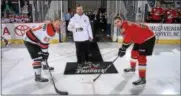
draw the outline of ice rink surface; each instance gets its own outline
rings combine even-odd
[[[125,74],[123,71],[124,68],[129,67],[130,53],[132,47],[129,48],[126,55],[122,58],[118,58],[118,59],[114,64],[119,73],[117,74],[109,74],[103,75],[94,83],[90,82],[98,75],[63,75],[66,63],[67,62],[75,62],[76,60],[75,51],[75,47],[74,43],[61,43],[59,44],[50,45],[49,51],[50,53],[49,61],[49,65],[50,65],[56,68],[52,73],[55,79],[56,85],[60,90],[64,90],[69,92],[69,94],[75,95],[98,94],[132,94],[136,95],[141,94],[180,94],[180,45],[156,45],[153,55],[154,56],[148,57],[147,70],[147,84],[144,86],[133,86],[132,83],[133,81],[138,79],[138,72]],[[22,45],[11,45],[7,48],[2,49],[2,94],[56,94],[53,87],[51,83],[38,83],[34,82],[34,72],[32,66],[32,61],[30,57],[26,48]],[[118,49],[121,45],[116,43],[98,43],[104,61],[112,61],[117,55]],[[48,71],[43,71],[43,76],[50,78]]]

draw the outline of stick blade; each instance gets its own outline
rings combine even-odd
[[[55,89],[56,93],[60,95],[68,95],[68,92],[62,91],[57,90],[59,89]]]
[[[94,82],[98,79],[94,78],[96,79],[93,79],[93,83]]]

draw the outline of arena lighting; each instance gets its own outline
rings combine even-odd
[[[171,89],[167,89],[165,90],[160,94],[167,95],[174,95],[178,94],[178,93]]]

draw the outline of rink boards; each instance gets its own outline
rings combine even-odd
[[[157,38],[157,42],[155,43],[164,44],[180,44],[180,40],[181,26],[180,24],[170,24],[152,23],[146,23],[150,28],[151,29],[155,32]],[[22,39],[26,31],[30,28],[32,28],[38,25],[42,24],[44,23],[16,23],[10,24],[11,23],[7,24],[2,24],[2,28],[1,31],[4,38],[8,39],[11,43],[18,44],[22,44],[23,42],[23,40]],[[119,32],[116,28],[113,29],[115,29],[113,33],[113,41],[119,41],[117,42],[121,43],[123,38],[122,37]],[[61,27],[60,34],[61,32],[61,41],[65,41],[66,37],[65,29],[65,25],[64,23]],[[51,44],[55,44],[59,42],[59,34],[56,34],[56,35],[53,40],[50,41]]]
[[[180,44],[180,38],[181,28],[181,24],[170,24],[154,23],[144,23],[149,26],[149,28],[153,30],[153,32],[155,32],[157,40],[156,43],[161,44]],[[116,40],[120,43],[121,43],[123,38],[119,32],[120,31],[116,28],[114,28],[113,37],[113,41],[117,41]]]
[[[8,23],[10,24],[2,24],[2,28],[1,31],[4,38],[8,39],[8,41],[12,42],[10,43],[18,44],[22,44],[23,42],[23,37],[25,34],[25,32],[31,28],[35,27],[44,23],[12,23],[14,24]],[[61,38],[61,41],[64,41],[65,40],[64,36],[65,38],[65,30],[62,30],[66,28],[64,28],[64,24],[62,24],[61,29],[61,36],[60,34]],[[57,32],[55,36],[50,42],[50,43],[54,44],[59,42],[59,35]]]

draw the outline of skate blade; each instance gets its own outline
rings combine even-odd
[[[134,86],[132,87],[141,88],[146,86],[146,84],[141,84],[137,85],[131,84]]]
[[[51,81],[45,82],[34,81],[36,85],[48,85],[50,82]]]
[[[122,71],[127,74],[131,73],[135,73],[135,71],[130,71],[128,72]]]
[[[43,71],[49,71],[49,69],[44,69],[42,68]],[[51,72],[55,70],[54,68],[54,70],[50,70]]]

